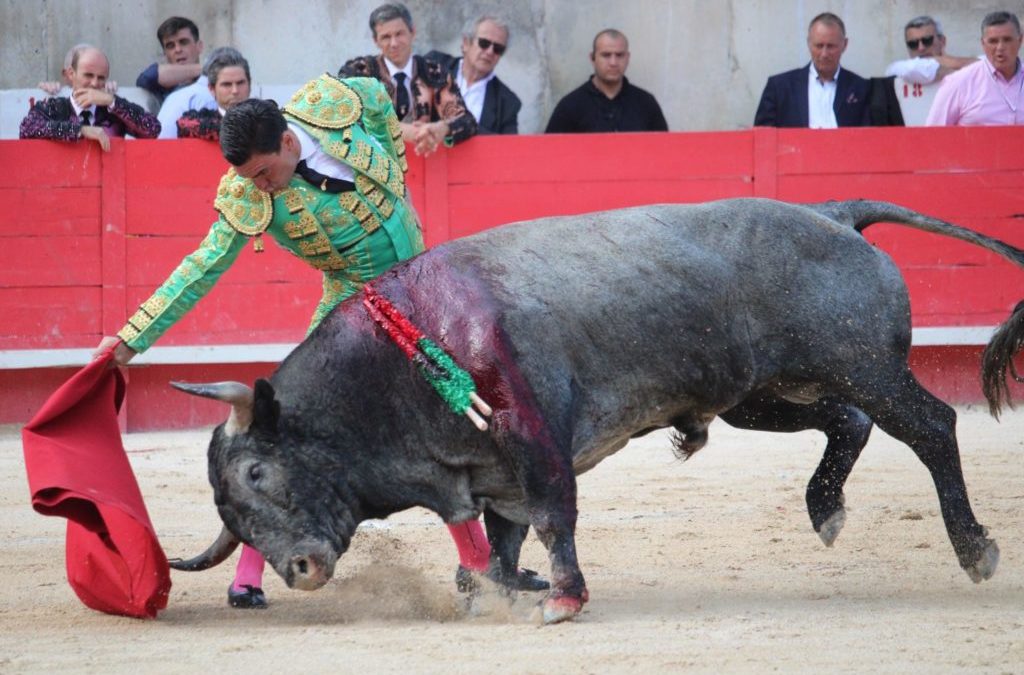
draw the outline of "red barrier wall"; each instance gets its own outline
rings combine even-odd
[[[1021,220],[1024,216],[1024,128],[927,129],[876,128],[827,131],[759,129],[733,132],[567,136],[480,137],[424,160],[410,156],[409,187],[431,245],[516,220],[658,202],[697,202],[727,197],[756,196],[803,202],[853,198],[885,199],[941,217],[1024,247]],[[93,348],[104,334],[113,334],[181,259],[197,245],[215,215],[211,207],[215,187],[226,166],[215,145],[198,141],[116,141],[107,155],[90,143],[70,145],[39,141],[0,141],[0,196],[5,207],[0,215],[0,349],[7,365],[0,369],[0,423],[23,423],[71,369],[54,367],[23,369],[28,354],[59,362],[48,350]],[[155,347],[292,343],[300,341],[320,292],[318,274],[271,244],[262,255],[246,252],[209,295]],[[949,328],[998,325],[1022,296],[1024,275],[1007,262],[974,246],[889,225],[870,228],[867,237],[893,256],[905,274],[910,289],[915,327]],[[167,391],[168,379],[250,379],[273,370],[272,363],[133,365],[125,420],[129,429],[170,428],[214,423],[223,416],[218,405]],[[935,346],[914,350],[913,366],[924,383],[948,401],[979,401],[977,377],[979,345],[947,346],[941,336]],[[945,331],[951,344],[959,340],[956,331]]]

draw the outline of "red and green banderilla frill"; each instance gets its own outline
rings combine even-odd
[[[482,416],[491,416],[492,408],[477,395],[475,384],[470,374],[458,366],[452,357],[440,346],[428,338],[388,301],[367,284],[364,290],[363,303],[372,319],[382,328],[444,400],[453,412],[466,415],[480,431],[487,431],[488,425]]]

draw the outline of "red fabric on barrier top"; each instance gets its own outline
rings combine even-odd
[[[69,584],[84,604],[99,611],[150,619],[166,606],[171,583],[167,559],[157,539],[122,444],[117,417],[125,392],[125,381],[118,369],[109,367],[113,357],[112,350],[74,374],[48,400],[22,431],[25,460],[33,508],[39,513],[67,518],[66,565]]]

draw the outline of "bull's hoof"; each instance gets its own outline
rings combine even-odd
[[[991,578],[994,574],[998,565],[999,557],[999,549],[995,541],[989,540],[977,561],[964,568],[968,575],[975,584]]]
[[[233,585],[229,585],[228,592],[228,603],[232,608],[249,609],[266,609],[268,605],[263,589],[249,585],[242,585],[245,590],[237,591],[233,588]]]
[[[522,568],[511,578],[503,575],[498,567],[492,566],[485,573],[471,571],[459,564],[455,577],[457,590],[461,593],[477,594],[481,591],[480,578],[485,577],[502,588],[504,593],[512,593],[518,591],[538,592],[548,590],[550,586],[549,582],[532,570]]]
[[[845,520],[846,516],[844,507],[841,507],[823,522],[818,531],[818,533],[824,544],[828,547],[832,547],[835,541],[845,524]]]
[[[585,599],[568,596],[562,596],[560,597],[549,597],[543,602],[542,611],[543,625],[549,625],[564,622],[572,619],[581,612]]]

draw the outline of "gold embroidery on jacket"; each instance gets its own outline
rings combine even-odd
[[[303,209],[303,202],[301,194],[297,190],[289,188],[284,194],[285,205],[290,214],[294,214]]]
[[[136,331],[135,335],[137,335],[146,329],[152,322],[152,321],[164,311],[168,305],[167,299],[160,296],[153,296],[143,303],[128,321],[128,325]]]
[[[355,91],[338,79],[326,74],[308,83],[294,95],[285,107],[285,112],[300,120],[319,127],[331,129],[342,129],[355,123],[361,118],[363,106],[361,100]]]
[[[270,225],[273,215],[273,207],[271,195],[256,188],[252,181],[239,176],[233,167],[225,173],[220,182],[214,204],[214,208],[221,213],[229,225],[238,232],[250,236],[262,233]]]

